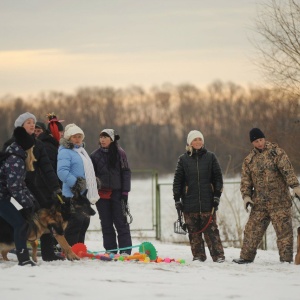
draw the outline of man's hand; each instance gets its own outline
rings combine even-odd
[[[182,211],[183,211],[183,205],[181,201],[176,201],[175,204],[176,209]]]
[[[244,200],[243,198],[244,203],[244,207],[247,213],[249,211],[248,208],[249,204],[251,208],[254,204],[254,203],[249,196],[245,196]]]
[[[294,196],[300,200],[300,185],[298,186],[294,188],[293,187],[293,192]]]
[[[124,195],[124,193],[121,197],[121,199],[124,203],[126,206],[128,203],[128,195]]]
[[[218,207],[220,202],[220,198],[215,196],[213,200],[213,207],[217,208]]]

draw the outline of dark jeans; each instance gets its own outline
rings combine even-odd
[[[17,250],[27,249],[27,244],[26,246],[27,239],[26,235],[27,231],[27,225],[20,213],[14,205],[9,201],[3,200],[5,201],[0,201],[0,216],[13,227],[14,231],[14,242]]]
[[[129,224],[126,222],[126,218],[124,217],[122,212],[121,197],[121,191],[113,190],[111,197],[111,199],[101,199],[96,202],[96,206],[98,211],[103,235],[103,244],[105,249],[108,250],[119,248],[131,247],[132,243]],[[131,255],[131,248],[126,250],[122,250],[119,252],[125,252]],[[116,237],[116,230],[118,235]],[[118,251],[112,251],[116,253]]]

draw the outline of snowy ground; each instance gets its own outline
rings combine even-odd
[[[190,247],[188,245],[168,244],[152,241],[160,257],[165,258],[186,259],[186,264],[173,263],[151,263],[129,262],[106,262],[98,260],[84,259],[80,261],[72,262],[67,261],[46,263],[40,260],[38,267],[18,267],[15,255],[9,255],[12,261],[8,262],[0,261],[0,276],[1,300],[18,299],[29,300],[37,297],[44,300],[57,299],[61,300],[78,299],[139,299],[202,299],[241,299],[288,300],[299,299],[300,283],[299,279],[300,267],[293,264],[279,263],[277,252],[272,250],[266,251],[260,250],[254,263],[247,265],[238,265],[232,262],[233,258],[239,257],[239,248],[225,248],[226,262],[222,264],[213,263],[208,253],[208,259],[205,263],[191,261]],[[98,241],[86,241],[88,250],[97,251],[103,249]],[[135,240],[133,245],[139,245],[143,241]]]
[[[208,259],[205,263],[193,262],[187,236],[177,235],[173,233],[173,223],[177,217],[173,202],[171,185],[161,186],[161,195],[162,243],[154,239],[155,233],[153,226],[155,221],[154,213],[152,181],[134,180],[129,198],[131,210],[134,220],[132,224],[133,245],[139,245],[143,242],[149,241],[155,246],[158,256],[164,258],[185,259],[185,264],[173,263],[106,262],[97,260],[84,259],[80,261],[72,262],[67,261],[46,263],[39,258],[39,267],[19,267],[15,255],[9,253],[10,262],[0,261],[0,280],[1,300],[19,299],[26,300],[38,298],[44,300],[102,299],[149,300],[160,298],[165,299],[200,299],[211,300],[230,299],[287,300],[300,299],[300,267],[293,264],[280,263],[276,247],[276,240],[269,225],[271,231],[268,235],[268,251],[259,250],[255,262],[249,265],[238,265],[232,262],[232,258],[239,258],[240,248],[225,248],[226,263],[221,264],[213,263],[207,250]],[[227,233],[231,240],[236,239],[238,230],[242,233],[243,228],[248,216],[243,209],[238,185],[225,185],[218,214],[221,236],[225,247],[231,244],[224,242]],[[101,231],[90,231],[87,235],[86,244],[89,251],[103,251]],[[94,216],[91,220],[90,229],[96,230],[100,228],[98,217]],[[164,182],[170,182],[172,178],[165,178]],[[300,223],[295,220],[295,229]],[[134,252],[139,250],[134,248]]]

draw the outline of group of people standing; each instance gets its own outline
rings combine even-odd
[[[38,122],[33,114],[27,112],[20,115],[14,122],[15,127],[12,138],[4,143],[1,155],[5,157],[0,166],[0,216],[14,228],[14,238],[19,265],[36,265],[30,260],[26,242],[26,232],[28,223],[39,208],[51,208],[56,198],[64,197],[65,201],[71,201],[79,193],[86,193],[88,200],[98,209],[103,236],[103,244],[105,249],[116,253],[119,249],[130,255],[132,243],[129,225],[123,208],[128,206],[128,194],[131,188],[131,172],[125,151],[118,145],[119,135],[112,129],[101,129],[99,136],[99,147],[89,155],[85,149],[83,129],[73,123],[63,127],[63,120],[59,120],[54,113],[47,115],[49,124]],[[239,264],[250,263],[254,261],[257,249],[270,222],[274,225],[281,262],[293,262],[293,234],[291,210],[292,203],[289,188],[293,189],[294,195],[300,196],[300,185],[288,156],[277,144],[267,141],[263,132],[258,128],[253,128],[249,134],[253,148],[243,162],[241,184],[240,188],[246,211],[251,207],[251,212],[245,228],[243,244],[239,258],[232,261]],[[205,262],[206,258],[204,240],[207,245],[213,261],[220,263],[225,261],[224,251],[220,237],[216,215],[223,189],[223,178],[221,169],[216,155],[205,148],[203,133],[197,130],[191,130],[187,137],[186,152],[179,157],[173,181],[173,192],[176,209],[183,213],[194,261]],[[89,217],[79,213],[72,213],[68,220],[65,237],[69,244],[84,243],[85,235],[90,223]],[[50,234],[44,234],[41,238],[41,253],[43,261],[50,261],[64,259],[54,252],[54,240]],[[19,211],[10,201],[11,196],[23,207]]]
[[[267,141],[263,132],[258,128],[252,128],[248,134],[253,148],[244,160],[242,167],[240,189],[246,212],[251,208],[251,212],[247,223],[245,227],[243,244],[240,253],[240,257],[232,261],[239,264],[253,263],[258,247],[271,221],[277,236],[277,244],[279,252],[280,261],[291,263],[293,259],[293,233],[291,209],[292,205],[292,198],[289,188],[293,189],[293,194],[300,199],[300,185],[291,163],[285,151],[276,144]],[[184,226],[188,233],[193,260],[202,262],[206,260],[204,239],[207,245],[211,256],[214,262],[221,263],[225,261],[224,252],[220,237],[216,218],[216,214],[223,189],[223,181],[221,169],[215,154],[205,148],[203,134],[197,130],[191,130],[187,137],[186,152],[179,157],[173,181],[173,193],[176,209],[183,213],[185,222]]]
[[[15,122],[15,129],[12,138],[4,144],[1,155],[7,155],[0,168],[0,216],[14,228],[14,237],[19,265],[36,265],[30,260],[26,242],[26,233],[28,222],[33,216],[36,210],[43,208],[50,208],[56,199],[62,197],[68,202],[74,197],[76,192],[87,193],[87,197],[92,205],[95,204],[98,211],[103,235],[103,243],[106,250],[112,250],[116,252],[118,248],[125,248],[124,252],[130,254],[132,245],[130,229],[123,207],[128,207],[128,195],[131,185],[131,173],[125,151],[117,144],[120,137],[113,129],[103,129],[99,136],[99,147],[89,156],[84,147],[84,131],[75,124],[69,124],[64,128],[61,120],[57,118],[55,114],[48,114],[48,126],[43,122],[38,122],[33,114],[26,112],[18,117]],[[90,218],[80,213],[72,213],[68,219],[68,223],[65,233],[65,238],[71,246],[77,243],[84,243],[85,235],[89,225]],[[64,258],[54,253],[54,240],[50,234],[45,234],[40,238],[42,260],[47,261],[59,260]],[[20,211],[9,201],[12,196],[23,207]]]

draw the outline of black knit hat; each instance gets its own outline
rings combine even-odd
[[[39,128],[43,130],[44,131],[46,131],[46,126],[43,122],[39,122],[39,121],[35,123],[35,128]]]
[[[25,151],[29,149],[34,145],[35,145],[35,140],[33,136],[29,135],[26,131],[24,127],[16,127],[13,134],[15,138],[16,143],[24,149]]]
[[[258,128],[254,128],[252,129],[251,129],[249,133],[250,141],[251,143],[256,140],[261,138],[265,138],[265,136],[263,132]]]

